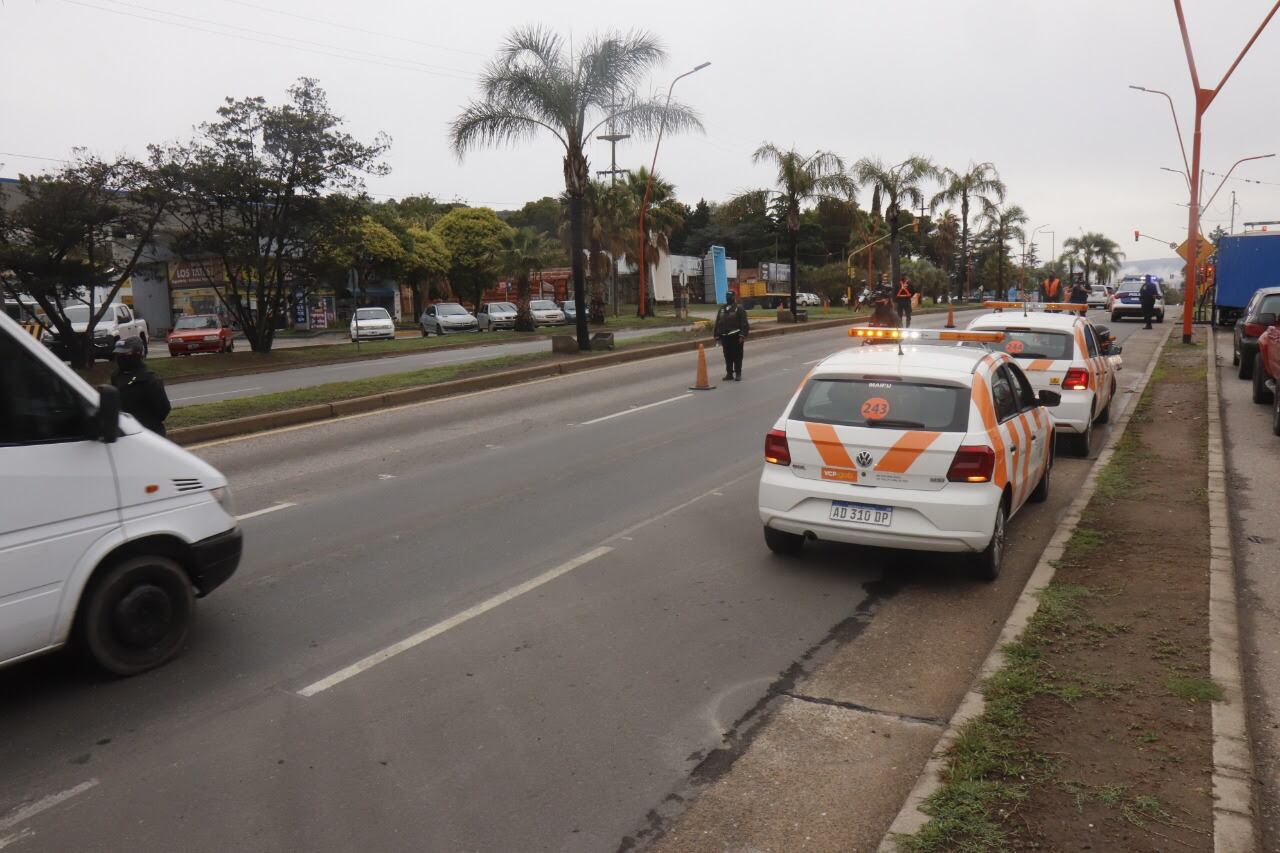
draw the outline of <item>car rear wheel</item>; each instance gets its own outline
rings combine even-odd
[[[1110,422],[1110,411],[1111,405],[1114,399],[1114,386],[1112,390],[1112,395],[1109,399],[1106,405],[1098,414],[1095,419],[1095,423],[1104,425]]]
[[[1233,340],[1232,359],[1232,365],[1237,367],[1240,363],[1240,353],[1238,345]]]
[[[144,334],[139,336],[142,344],[144,357],[149,354],[149,346],[147,336]]]
[[[973,572],[978,579],[989,582],[995,580],[999,575],[1001,570],[1006,541],[1006,527],[1007,513],[1003,500],[998,507],[994,522],[992,537],[985,549],[974,557]]]
[[[1088,423],[1084,432],[1072,436],[1072,443],[1074,454],[1079,457],[1086,458],[1090,455],[1092,443],[1093,425],[1092,421]]]
[[[195,599],[190,580],[179,565],[168,557],[142,556],[123,561],[107,570],[92,582],[81,605],[79,630],[84,650],[97,665],[114,674],[124,676],[135,675],[165,663],[178,653],[186,639],[194,617]]]
[[[1251,379],[1253,374],[1254,359],[1241,348],[1238,370],[1238,376],[1240,379],[1247,380]]]
[[[1263,405],[1271,403],[1273,399],[1272,391],[1267,387],[1266,382],[1268,378],[1262,359],[1261,353],[1255,354],[1252,378],[1252,399],[1254,403]]]
[[[1274,436],[1280,436],[1280,393],[1273,393],[1273,414],[1272,427]]]
[[[804,540],[803,536],[773,529],[766,526],[764,530],[764,537],[766,545],[773,553],[786,556],[794,556],[799,554],[803,548]]]
[[[1030,502],[1040,503],[1045,502],[1048,498],[1050,489],[1051,473],[1053,465],[1051,454],[1048,463],[1040,480],[1032,492],[1029,496]]]

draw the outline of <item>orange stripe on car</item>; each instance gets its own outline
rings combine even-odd
[[[839,438],[833,426],[826,424],[805,422],[805,426],[810,438],[821,457],[825,466],[846,469],[854,469],[855,465],[847,450]]]
[[[972,399],[977,406],[995,454],[995,465],[992,479],[1001,489],[1009,482],[1005,459],[1005,442],[996,419],[992,397],[987,381],[982,375],[974,373]]]
[[[1038,372],[1050,370],[1053,363],[1053,359],[1034,359],[1027,364],[1024,369],[1029,372]]]
[[[1024,452],[1023,459],[1022,487],[1024,499],[1032,484],[1030,477],[1033,442],[1031,440],[1034,434],[1028,414],[1020,414],[1018,419],[1026,439],[1026,443],[1023,447]]]
[[[876,465],[875,470],[890,473],[905,473],[924,451],[940,436],[939,432],[910,431],[903,434]]]

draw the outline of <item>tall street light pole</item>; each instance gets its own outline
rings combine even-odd
[[[1280,8],[1280,0],[1277,0],[1216,86],[1212,88],[1203,88],[1199,78],[1181,0],[1173,0],[1188,64],[1195,100],[1192,152],[1187,168],[1190,185],[1188,212],[1187,265],[1184,281],[1183,344],[1192,343],[1193,295],[1196,282],[1196,268],[1199,249],[1200,177],[1202,117],[1254,43]],[[1136,90],[1163,95],[1169,99],[1172,111],[1172,100],[1166,93],[1134,86]],[[1179,127],[1178,133],[1185,164],[1187,159]]]
[[[646,275],[647,271],[645,217],[656,167],[656,162],[666,122],[666,111],[664,110],[656,142],[650,170],[647,179],[639,217],[639,282],[638,313],[640,317],[648,316],[651,309],[647,304],[647,294]],[[711,65],[709,61],[700,64],[673,79],[669,87],[665,107],[669,108],[675,84],[680,80]]]

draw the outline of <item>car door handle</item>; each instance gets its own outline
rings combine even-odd
[[[1018,451],[1018,446],[1014,445],[1013,444],[1010,448],[1010,452],[1016,454]]]
[[[1033,434],[1030,438],[1031,441],[1034,442],[1038,439],[1038,436],[1034,435]]]

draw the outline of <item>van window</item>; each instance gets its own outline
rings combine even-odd
[[[88,415],[83,399],[35,356],[8,336],[0,333],[0,446],[86,440]]]

